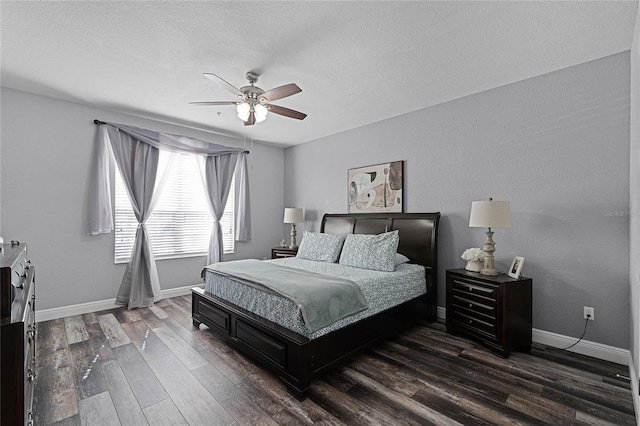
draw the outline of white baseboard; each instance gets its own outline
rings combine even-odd
[[[619,348],[585,340],[583,340],[568,350],[572,352],[577,353],[595,358],[612,362],[623,365],[629,365],[630,350]],[[576,338],[558,334],[533,328],[532,333],[532,340],[533,342],[556,348],[564,348],[569,346],[576,342]],[[437,307],[437,313],[438,319],[446,320],[446,308],[442,307]]]
[[[51,320],[71,316],[84,314],[104,310],[116,308],[115,302],[115,298],[111,299],[91,302],[55,308],[40,310],[36,310],[36,321],[38,322]],[[162,291],[162,297],[167,298],[190,294],[193,287],[203,287],[203,284],[195,284],[193,285],[163,290]]]

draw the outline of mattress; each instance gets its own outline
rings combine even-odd
[[[275,259],[266,261],[290,267],[347,279],[356,283],[361,289],[369,305],[368,309],[342,319],[310,334],[304,323],[300,309],[294,302],[268,290],[246,285],[225,276],[205,270],[205,291],[232,303],[310,339],[314,339],[419,296],[426,292],[425,270],[423,266],[405,263],[397,266],[394,272],[384,272],[361,269],[338,264],[294,258]]]

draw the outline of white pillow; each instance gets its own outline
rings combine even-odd
[[[395,268],[395,261],[399,238],[398,230],[377,235],[363,234],[347,234],[340,256],[339,264],[365,269],[392,272]]]
[[[324,233],[314,233],[305,231],[297,253],[297,258],[317,261],[334,263],[338,260],[345,238],[342,236]]]

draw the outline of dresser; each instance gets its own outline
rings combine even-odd
[[[35,351],[36,330],[35,317],[35,267],[28,261],[26,244],[4,244],[0,253],[0,367],[1,374],[0,393],[0,425],[33,425],[32,404],[36,364]]]
[[[503,357],[507,357],[512,350],[530,351],[532,340],[532,279],[528,278],[513,279],[504,274],[496,276],[487,276],[461,269],[446,270],[446,322],[447,332],[457,335],[463,335],[480,341],[495,353]]]

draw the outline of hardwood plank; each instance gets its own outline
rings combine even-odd
[[[192,370],[208,364],[208,362],[194,349],[171,329],[167,327],[153,329],[154,332],[164,343],[189,370]]]
[[[57,319],[38,323],[37,322],[38,338],[36,349],[38,354],[38,358],[47,356],[60,350],[66,349],[68,345],[66,336],[66,332],[64,323],[64,319]]]
[[[99,357],[101,361],[116,359],[115,356],[107,338],[104,333],[96,317],[95,318],[95,322],[92,322],[94,318],[82,316],[85,320],[85,325],[90,338],[90,341],[93,347],[94,351]]]
[[[107,314],[105,315],[101,315],[97,317],[100,325],[112,349],[124,345],[132,343],[129,338],[122,328],[120,324],[117,320],[113,314]]]
[[[169,318],[169,315],[160,307],[156,305],[153,305],[148,307],[148,309],[152,311],[158,318],[162,319]]]
[[[190,322],[188,328],[174,320],[173,318],[168,318],[163,320],[165,326],[169,327],[171,329],[193,348],[198,351],[204,350],[205,348],[198,338],[193,335],[193,332],[198,331]]]
[[[114,348],[114,353],[127,380],[141,408],[145,408],[170,397],[147,363],[132,343]]]
[[[109,392],[104,392],[79,401],[79,405],[81,422],[84,425],[119,426],[121,426],[117,413],[110,397]]]
[[[420,404],[404,395],[392,390],[372,379],[360,373],[350,369],[345,369],[344,374],[348,377],[357,382],[371,391],[378,393],[419,417],[428,422],[436,424],[460,425],[462,424],[426,406]]]
[[[52,426],[82,426],[80,416],[81,415],[77,414],[75,415],[50,424]],[[34,424],[38,424],[36,421]]]
[[[78,401],[75,387],[74,372],[69,351],[65,347],[65,350],[59,350],[44,357],[37,358],[36,375],[34,393],[34,410],[35,424],[46,424],[56,422],[78,414]],[[59,327],[58,332],[64,334],[64,327]],[[52,342],[58,341],[55,339],[47,339]]]
[[[239,386],[251,398],[265,398],[264,403],[260,407],[264,412],[269,414],[278,424],[285,424],[298,425],[302,424],[309,425],[323,424],[330,425],[343,424],[340,420],[319,405],[311,397],[301,402],[297,401],[292,395],[287,392],[284,385],[276,377],[265,370],[260,369],[243,380]],[[271,407],[264,406],[271,403]]]
[[[162,308],[169,316],[171,318],[179,323],[188,330],[195,331],[196,327],[192,324],[191,311],[187,312],[183,310],[179,307],[173,304],[168,304],[162,307]]]
[[[160,357],[165,355],[169,349],[167,347],[159,337],[150,329],[145,321],[142,320],[133,322],[121,324],[124,330],[145,360],[148,360]]]
[[[565,407],[561,404],[546,400],[540,397],[537,398],[530,394],[528,398],[517,395],[510,395],[506,402],[506,406],[514,409],[530,416],[542,422],[549,424],[573,424],[575,419],[575,410]]]
[[[67,338],[67,341],[69,345],[80,342],[85,341],[89,339],[89,335],[85,326],[84,320],[81,315],[72,316],[64,318],[65,329]]]
[[[125,307],[112,311],[114,316],[120,323],[126,323],[130,322],[139,321],[142,319],[138,309],[129,310]]]
[[[236,386],[232,383],[212,365],[208,364],[192,371],[195,377],[210,394],[223,405],[225,409],[239,424],[248,425],[278,425],[271,418],[260,409],[254,406],[249,398]]]
[[[102,362],[102,368],[109,392],[120,421],[124,425],[148,425],[148,423],[119,364],[117,360]]]
[[[159,327],[164,326],[162,319],[151,309],[151,306],[146,308],[139,308],[139,313],[142,319],[147,325],[151,329]]]
[[[170,398],[164,400],[143,409],[143,411],[150,425],[157,426],[189,426],[189,425]]]
[[[222,406],[194,377],[187,368],[178,361],[175,355],[170,354],[164,357],[151,360],[148,363],[150,367],[164,387],[180,412],[190,425],[225,425],[234,420],[231,416]]]
[[[81,400],[107,391],[107,388],[99,361],[99,357],[94,351],[90,341],[82,341],[69,346],[73,364],[73,369],[75,373],[76,391],[79,399]]]
[[[618,425],[632,425],[636,424],[634,413],[622,412],[609,407],[604,406],[595,402],[589,401],[581,398],[577,398],[573,395],[557,389],[549,388],[545,388],[542,395],[550,399],[561,403],[576,410],[576,419],[579,419],[581,416],[588,419],[596,419],[604,424],[611,423]],[[592,425],[593,421],[586,421]]]
[[[388,425],[398,424],[397,423],[385,417],[372,415],[372,408],[346,394],[341,392],[322,381],[316,381],[310,390],[309,396],[312,400],[332,415],[341,421],[347,424],[372,425],[377,425],[381,424]]]

